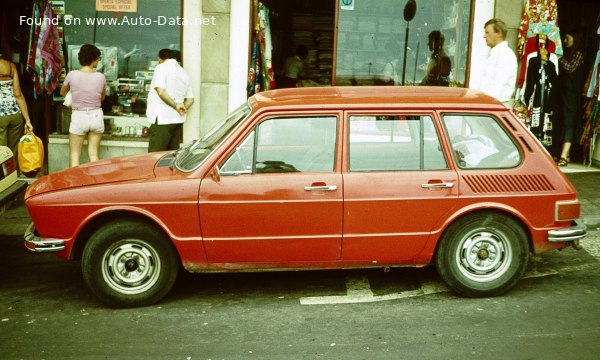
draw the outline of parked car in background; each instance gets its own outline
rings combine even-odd
[[[480,92],[460,88],[393,87],[334,87],[275,90],[255,95],[220,122],[202,138],[175,152],[165,152],[106,159],[44,176],[28,188],[25,201],[33,222],[25,234],[25,246],[36,252],[54,252],[66,259],[80,259],[84,280],[97,298],[114,307],[150,305],[164,297],[173,286],[180,266],[191,272],[220,272],[358,268],[435,265],[442,279],[457,293],[470,297],[500,295],[511,289],[524,273],[530,254],[577,244],[587,231],[579,220],[580,206],[575,190],[542,146],[505,106]]]
[[[27,186],[27,182],[25,181],[18,180],[17,162],[10,148],[0,145],[0,217],[17,197],[21,196]]]

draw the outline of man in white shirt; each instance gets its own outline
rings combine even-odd
[[[505,23],[499,19],[492,19],[485,23],[485,31],[484,38],[487,45],[491,48],[482,73],[480,79],[475,79],[473,87],[497,99],[502,102],[510,108],[512,105],[512,98],[515,88],[517,73],[517,59],[513,51],[510,49],[506,40],[507,28]]]
[[[187,110],[193,104],[194,100],[190,78],[177,61],[177,55],[175,51],[168,49],[161,49],[158,56],[160,64],[156,66],[148,95],[148,100],[146,114],[150,123],[149,152],[172,150],[178,150],[182,138],[183,124],[186,119]]]

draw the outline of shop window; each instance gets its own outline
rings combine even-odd
[[[149,81],[152,75],[147,72],[157,61],[157,56],[160,49],[165,48],[180,49],[181,35],[181,26],[176,24],[176,18],[181,19],[181,1],[150,0],[138,1],[137,12],[96,12],[95,1],[85,1],[65,0],[64,32],[67,54],[66,53],[67,70],[80,68],[77,58],[79,47],[83,44],[95,44],[102,52],[102,59],[98,69],[104,73],[108,81],[112,81],[118,78],[143,78]]]
[[[407,23],[403,18],[406,0],[356,0],[353,6],[344,6],[341,2],[338,11],[337,58],[335,79],[337,85],[375,85],[384,84],[407,85],[442,85],[464,87],[467,71],[467,51],[469,44],[469,29],[472,0],[419,0],[416,15],[409,24],[409,38],[405,45],[405,38]],[[446,56],[440,56],[441,60],[434,66],[430,44],[433,48],[443,50]],[[423,81],[432,78],[432,70],[441,73],[432,81]],[[406,66],[403,59],[406,48]]]

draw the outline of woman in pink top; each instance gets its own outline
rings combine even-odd
[[[70,90],[72,97],[72,112],[69,130],[69,147],[70,153],[69,166],[71,167],[79,165],[82,146],[86,136],[88,140],[88,155],[90,161],[97,161],[99,157],[99,147],[104,129],[104,122],[101,104],[105,97],[106,80],[104,75],[95,71],[97,65],[101,58],[101,51],[93,45],[86,44],[81,47],[78,56],[79,63],[83,66],[80,70],[75,70],[68,73],[60,92],[64,97]]]

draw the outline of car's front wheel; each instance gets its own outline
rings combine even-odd
[[[84,280],[93,293],[103,302],[114,307],[133,307],[150,305],[160,300],[170,291],[176,280],[179,267],[177,254],[169,240],[159,229],[144,223],[135,221],[119,221],[106,224],[94,233],[84,248],[81,265]]]
[[[452,289],[463,296],[472,297],[494,296],[499,295],[511,289],[522,276],[526,268],[529,254],[527,243],[527,237],[521,226],[511,218],[492,212],[486,212],[467,216],[458,220],[449,227],[442,237],[436,255],[436,266],[441,277]]]

